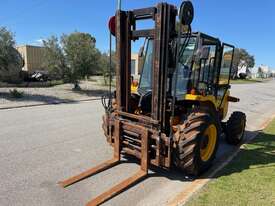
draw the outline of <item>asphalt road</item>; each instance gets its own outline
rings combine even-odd
[[[92,198],[124,179],[132,175],[139,167],[134,163],[124,163],[102,173],[82,181],[66,189],[60,188],[56,183],[65,178],[78,173],[112,157],[112,150],[106,142],[101,129],[101,118],[103,110],[99,101],[71,104],[54,105],[5,110],[0,110],[0,205],[7,206],[74,206],[83,205]],[[109,201],[104,205],[164,205],[192,182],[176,171],[169,172],[158,170],[160,171],[151,171],[148,178]],[[231,106],[230,110],[241,110],[246,112],[248,120],[247,131],[257,131],[275,112],[275,81],[265,83],[238,85],[233,85],[232,94],[241,98],[241,102]],[[233,148],[223,143],[219,150],[218,161],[221,156]]]

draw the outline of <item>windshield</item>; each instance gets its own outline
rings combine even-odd
[[[149,40],[147,46],[144,63],[139,87],[142,91],[147,92],[152,90],[152,75],[153,57],[153,40]]]
[[[180,94],[186,93],[187,85],[189,77],[191,70],[193,53],[196,45],[196,37],[191,37],[185,49],[185,50],[180,49],[179,60],[179,67],[177,83],[177,95],[182,95]],[[144,64],[140,81],[139,88],[142,92],[147,92],[152,90],[152,78],[153,56],[153,41],[152,39],[148,41],[147,46],[145,57]],[[182,44],[185,42],[185,38],[182,38],[181,42]]]
[[[187,88],[188,82],[190,78],[192,63],[193,55],[196,45],[196,37],[191,37],[188,43],[188,44],[184,50],[182,48],[180,49],[179,58],[179,65],[177,77],[176,94],[176,96],[186,94],[187,92]],[[181,44],[183,44],[185,40],[185,38],[184,37],[181,41]]]

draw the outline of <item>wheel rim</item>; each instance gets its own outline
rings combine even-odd
[[[212,156],[213,152],[214,152],[217,140],[217,129],[215,125],[213,124],[211,124],[206,130],[204,134],[203,138],[201,142],[200,148],[200,152],[201,160],[204,161],[208,161]]]

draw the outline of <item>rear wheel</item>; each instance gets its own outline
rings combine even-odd
[[[208,113],[201,111],[193,111],[188,117],[184,124],[179,126],[180,130],[178,132],[178,139],[174,153],[174,162],[176,166],[182,170],[187,174],[196,176],[206,171],[211,165],[215,157],[216,152],[218,147],[220,132],[220,128],[217,121]]]
[[[233,112],[226,124],[225,132],[226,140],[229,144],[236,145],[237,145],[241,142],[242,142],[244,136],[246,123],[246,116],[244,113],[240,112]]]

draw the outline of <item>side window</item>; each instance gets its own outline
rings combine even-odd
[[[208,50],[206,55],[201,59],[200,60],[200,69],[199,73],[200,73],[198,89],[203,90],[207,89],[208,93],[210,94],[212,93],[212,89],[211,85],[214,83],[215,77],[214,79],[215,72],[215,68],[216,50],[216,45],[212,44],[213,45],[209,44],[208,45],[204,45],[203,47]]]
[[[221,65],[219,80],[219,85],[227,85],[229,82],[231,68],[232,64],[234,49],[235,48],[231,46],[226,44],[223,44],[223,49]]]
[[[213,83],[214,77],[214,69],[215,59],[216,49],[216,45],[208,45],[209,50],[209,54],[208,58],[204,60],[202,67],[201,65],[202,69],[203,73],[203,82],[209,84]]]

